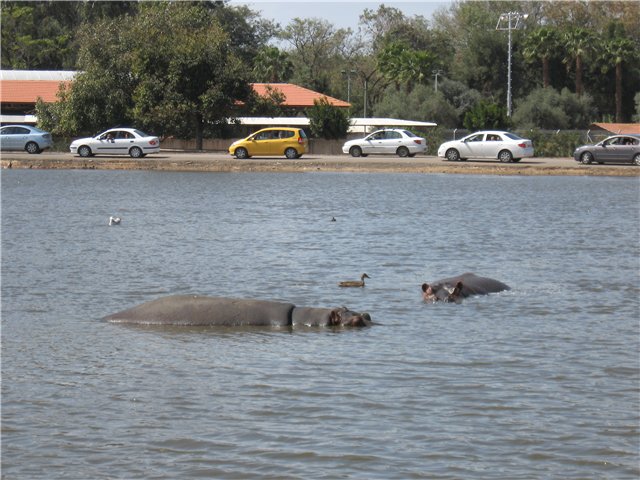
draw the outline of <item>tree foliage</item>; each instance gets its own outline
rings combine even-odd
[[[82,72],[77,77],[69,91],[63,92],[60,104],[44,117],[60,119],[59,129],[76,129],[68,133],[99,130],[112,125],[133,122],[141,128],[147,128],[160,135],[194,136],[200,149],[205,128],[226,122],[227,118],[233,116],[237,101],[249,99],[251,88],[248,82],[248,70],[232,49],[227,35],[218,22],[215,10],[207,9],[205,5],[174,2],[150,3],[141,5],[139,15],[116,20],[105,19],[97,24],[97,28],[87,26],[80,30],[78,37],[81,45],[78,62]]]
[[[511,123],[506,113],[506,108],[493,102],[482,100],[465,114],[463,124],[466,129],[471,130],[498,129],[502,130],[511,128]]]
[[[345,138],[350,124],[347,113],[343,109],[332,106],[325,97],[318,100],[314,100],[314,106],[307,111],[307,115],[309,119],[311,132],[314,136],[327,139],[336,139]]]
[[[627,122],[635,112],[631,99],[640,89],[640,16],[637,1],[587,2],[502,1],[484,0],[454,2],[438,11],[430,22],[421,16],[407,16],[397,7],[381,5],[376,10],[364,9],[357,30],[339,29],[324,20],[298,17],[281,29],[246,6],[233,6],[229,0],[170,2],[106,2],[85,0],[76,2],[31,1],[27,2],[2,0],[2,68],[83,70],[88,76],[77,77],[85,84],[83,96],[70,90],[60,95],[92,103],[68,125],[97,125],[96,116],[115,105],[104,117],[122,122],[141,121],[165,132],[194,133],[199,121],[183,121],[196,110],[183,104],[203,83],[203,75],[213,74],[214,83],[224,78],[211,64],[211,72],[177,59],[178,53],[190,55],[202,67],[206,48],[218,52],[218,61],[227,62],[223,49],[236,61],[222,64],[239,84],[248,81],[278,82],[289,81],[337,98],[350,99],[354,116],[369,115],[374,111],[389,110],[385,92],[389,84],[408,95],[415,89],[432,86],[436,70],[444,99],[433,91],[423,102],[444,110],[435,112],[433,118],[450,118],[450,107],[454,106],[459,127],[467,113],[478,105],[478,97],[495,100],[500,106],[506,104],[508,43],[507,32],[495,30],[501,12],[516,11],[529,14],[523,29],[512,30],[512,91],[514,104],[521,104],[540,85],[562,92],[566,88],[579,96],[588,96],[595,108],[589,121],[613,118]],[[147,19],[151,10],[164,8],[199,9],[202,17],[193,19],[194,32],[166,20],[167,33]],[[214,131],[219,120],[209,116],[203,105],[221,105],[212,101],[215,95],[210,82],[201,101],[189,101],[200,106],[203,132]],[[210,46],[195,45],[193,37],[202,34],[202,19],[207,21],[216,38],[202,37]],[[176,72],[181,72],[185,83],[197,84],[190,93],[178,85]],[[135,37],[120,28],[147,21],[149,29],[139,24]],[[278,109],[273,102],[257,109]],[[140,53],[140,44],[146,40],[150,46]],[[247,97],[245,103],[249,109],[256,98]],[[403,116],[413,115],[414,109],[405,109]],[[281,40],[277,47],[269,43],[271,39]],[[70,103],[59,111],[68,112]]]

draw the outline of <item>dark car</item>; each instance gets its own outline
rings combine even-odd
[[[587,145],[578,147],[573,154],[575,160],[584,164],[597,163],[633,163],[640,166],[640,135],[633,134],[611,136],[600,142],[594,145]]]

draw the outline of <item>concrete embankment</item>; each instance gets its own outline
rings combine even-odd
[[[296,160],[281,158],[255,158],[239,160],[222,153],[164,151],[138,160],[123,156],[101,156],[82,158],[69,153],[47,152],[37,155],[31,155],[20,152],[3,152],[0,162],[2,168],[43,169],[85,169],[118,170],[230,172],[342,172],[452,174],[526,175],[628,176],[640,176],[640,167],[633,165],[582,165],[570,158],[538,158],[524,159],[517,163],[504,164],[497,161],[480,161],[448,162],[436,157],[424,156],[404,159],[392,156],[372,156],[357,159],[344,155],[308,155]]]

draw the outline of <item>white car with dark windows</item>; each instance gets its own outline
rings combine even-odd
[[[53,142],[51,134],[35,127],[24,125],[8,125],[0,127],[0,150],[6,150],[25,151],[31,154],[40,154],[44,149],[53,147]]]
[[[370,154],[393,154],[403,157],[412,157],[419,153],[424,153],[427,148],[427,143],[425,138],[417,136],[413,132],[402,129],[386,129],[376,131],[361,139],[356,139],[348,141],[343,145],[342,149],[343,153],[348,154],[354,157],[365,157]]]
[[[514,133],[503,131],[481,131],[469,135],[459,140],[454,140],[441,144],[438,150],[438,156],[449,161],[459,161],[466,160],[470,158],[481,159],[497,159],[503,162],[517,162],[526,157],[532,157],[534,154],[533,144],[531,140],[522,138]]]
[[[141,158],[148,154],[157,153],[160,151],[160,142],[158,138],[147,134],[139,130],[131,128],[112,128],[94,137],[81,138],[73,141],[70,146],[70,152],[85,157],[101,154],[112,155],[128,155],[134,158]]]

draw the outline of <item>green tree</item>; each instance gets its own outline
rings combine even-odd
[[[394,86],[390,86],[385,90],[380,102],[375,105],[374,110],[375,115],[382,117],[399,118],[411,120],[433,122],[445,127],[456,127],[458,123],[458,116],[455,108],[445,97],[441,91],[435,93],[432,86],[425,85],[417,85],[408,95],[403,89],[399,89]]]
[[[252,76],[254,81],[258,82],[277,83],[282,83],[287,81],[291,78],[293,71],[293,65],[287,52],[282,51],[276,47],[270,46],[264,46],[255,56]]]
[[[601,71],[605,73],[612,69],[615,71],[615,116],[618,123],[623,122],[623,67],[639,59],[640,55],[638,46],[635,42],[628,38],[619,37],[605,41],[601,46],[601,53],[598,59],[602,66]]]
[[[560,92],[552,88],[546,88],[542,87],[534,90],[526,97],[518,102],[513,117],[513,121],[519,128],[564,129],[572,129],[585,128],[592,120],[595,113],[592,104],[591,96],[585,94],[581,97],[565,88]]]
[[[463,124],[466,129],[471,130],[494,129],[506,129],[510,128],[510,122],[506,111],[506,107],[484,100],[481,101],[465,114]]]
[[[72,117],[61,121],[62,126],[93,131],[119,123],[118,120],[133,120],[142,128],[147,128],[159,134],[191,135],[195,137],[197,149],[201,149],[205,127],[214,128],[234,115],[237,100],[249,100],[251,88],[248,82],[248,71],[232,50],[228,37],[216,20],[216,9],[208,9],[206,4],[173,2],[142,3],[137,16],[99,22],[96,28],[83,28],[79,35],[81,49],[78,55],[82,72],[61,99],[63,105],[53,107],[54,115],[68,115]]]
[[[336,65],[335,59],[341,57],[342,49],[351,33],[350,29],[335,29],[327,20],[294,18],[292,22],[281,32],[280,37],[291,45],[290,58],[293,63],[295,71],[294,78],[295,82],[321,92],[325,92],[329,83],[329,74],[332,65]],[[335,69],[339,74],[339,69]]]
[[[522,53],[527,62],[535,62],[539,60],[542,62],[542,69],[543,87],[549,87],[550,83],[550,70],[549,66],[550,58],[557,54],[559,43],[559,37],[556,29],[547,27],[543,27],[528,33],[524,40],[524,47]]]
[[[575,72],[575,91],[578,96],[582,95],[584,91],[583,82],[584,60],[593,52],[595,39],[591,30],[579,27],[568,30],[564,34],[562,40],[565,46],[566,55],[563,61],[568,65],[574,62]]]
[[[345,110],[332,106],[325,97],[318,100],[314,100],[314,106],[307,111],[307,115],[310,121],[310,129],[312,134],[317,137],[328,139],[336,139],[345,138],[350,125],[348,114]]]
[[[85,0],[76,2],[40,1],[11,1],[1,0],[0,7],[2,12],[0,16],[1,26],[1,68],[6,69],[67,70],[75,69],[76,63],[77,46],[74,36],[79,25],[92,23],[105,18],[114,18],[127,14],[135,14],[138,2],[132,1],[107,2]]]
[[[402,84],[406,85],[409,90],[416,84],[424,83],[430,78],[434,61],[433,57],[429,52],[410,49],[405,43],[399,42],[395,42],[389,44],[382,49],[378,55],[378,65],[381,73],[398,85]]]

